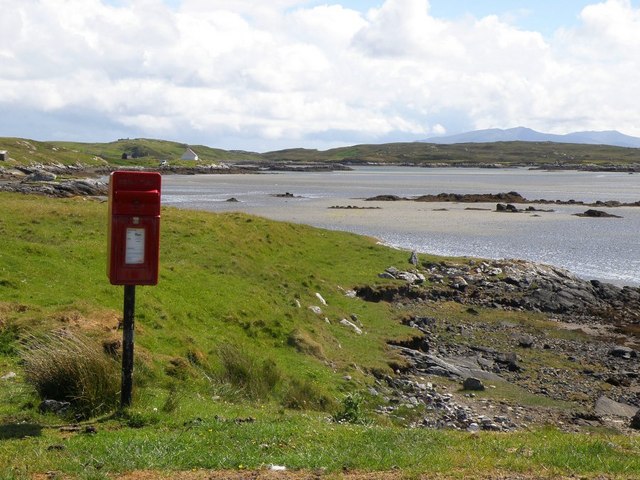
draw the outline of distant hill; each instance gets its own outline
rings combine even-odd
[[[509,129],[489,129],[472,131],[454,135],[441,137],[434,137],[423,140],[422,142],[438,144],[475,143],[507,142],[514,141],[568,143],[575,144],[606,145],[635,148],[640,148],[640,138],[625,135],[617,131],[591,131],[577,132],[561,135],[543,133],[524,127],[518,127]]]
[[[528,129],[512,129],[507,131],[495,130],[483,142],[469,134],[461,139],[444,143],[445,137],[429,143],[421,142],[356,145],[321,151],[313,149],[298,148],[262,153],[220,149],[199,145],[190,145],[200,158],[199,164],[223,163],[267,168],[268,164],[279,165],[311,164],[315,163],[357,165],[416,165],[436,167],[454,166],[463,167],[530,166],[556,168],[581,168],[602,170],[623,168],[632,171],[640,171],[640,148],[630,148],[609,145],[603,141],[587,144],[588,132],[572,134],[574,139],[567,135],[562,142],[545,140],[538,137],[545,135]],[[172,166],[193,166],[195,162],[180,159],[188,144],[154,139],[122,139],[108,143],[44,142],[25,139],[0,137],[0,149],[8,152],[9,160],[0,161],[0,170],[22,165],[60,164],[64,165],[107,166],[132,166],[155,167],[165,161]],[[506,140],[500,140],[500,135],[512,136]]]

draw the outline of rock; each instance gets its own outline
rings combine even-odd
[[[237,198],[233,197],[230,198],[225,201],[228,202],[236,203],[240,201]]]
[[[480,427],[478,424],[478,423],[473,422],[471,423],[470,423],[466,430],[471,433],[476,433],[480,431]]]
[[[522,335],[518,337],[517,342],[518,340],[518,345],[523,348],[532,348],[532,347],[534,343],[535,339],[533,336],[529,335]]]
[[[55,174],[42,170],[37,170],[32,173],[24,178],[24,181],[29,182],[45,182],[52,181],[56,180],[57,176]]]
[[[15,378],[17,375],[16,373],[11,371],[1,377],[0,376],[0,380],[7,380]]]
[[[460,276],[456,276],[451,279],[452,283],[452,287],[456,289],[461,291],[465,290],[468,285],[468,283],[464,278]]]
[[[606,396],[602,396],[597,399],[594,410],[597,415],[606,416],[614,416],[631,418],[638,415],[638,407],[614,401]]]
[[[409,263],[415,266],[417,266],[419,262],[418,256],[416,252],[417,251],[412,251],[411,255],[409,259]]]
[[[407,282],[408,283],[416,283],[418,280],[418,276],[415,274],[408,272],[399,272],[396,276],[397,279],[403,280]]]
[[[623,346],[617,346],[609,351],[609,355],[619,358],[627,359],[636,358],[637,356],[637,352],[631,348]]]
[[[70,406],[70,402],[63,401],[59,401],[47,399],[40,403],[39,408],[40,413],[47,413],[49,412],[59,414],[64,413],[68,410]]]
[[[356,334],[360,335],[363,333],[361,329],[353,323],[350,321],[346,319],[341,319],[340,324],[347,327],[352,329]]]
[[[503,212],[514,213],[518,211],[516,207],[514,205],[510,204],[506,204],[498,203],[496,206],[496,211],[499,212]]]
[[[318,306],[310,306],[309,309],[310,310],[314,313],[318,315],[322,315],[322,309]]]
[[[468,377],[464,380],[463,385],[463,390],[478,391],[484,391],[485,387],[482,382],[478,379],[473,377]]]
[[[591,209],[589,209],[582,213],[574,214],[575,216],[593,218],[623,218],[617,215],[611,214],[607,212],[599,210]]]
[[[315,295],[321,303],[321,304],[326,306],[327,304],[327,303],[323,297],[322,298],[321,294],[316,292]]]
[[[496,362],[506,365],[509,371],[519,371],[521,368],[517,362],[517,355],[512,352],[507,353],[499,353],[496,359]]]
[[[630,424],[630,428],[637,429],[635,430],[640,430],[640,411],[639,409],[636,413],[632,418]]]
[[[378,274],[379,279],[380,278],[389,279],[395,279],[396,277],[390,273],[386,272],[385,272]]]

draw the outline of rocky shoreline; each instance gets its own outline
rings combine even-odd
[[[600,207],[636,207],[640,206],[640,201],[632,202],[622,202],[614,200],[590,202],[572,200],[527,199],[518,193],[513,191],[504,193],[472,194],[442,193],[434,195],[429,194],[416,197],[403,197],[388,194],[371,197],[364,199],[367,201],[403,201],[426,202],[487,203],[532,204],[555,205],[570,205]]]
[[[378,275],[389,283],[357,287],[356,295],[366,301],[391,303],[398,312],[407,311],[403,323],[415,329],[416,335],[410,340],[389,345],[404,358],[404,363],[395,366],[396,376],[377,376],[375,395],[384,395],[389,402],[378,411],[392,416],[408,409],[423,412],[413,426],[477,430],[510,431],[550,423],[568,431],[583,431],[590,428],[610,428],[625,432],[640,429],[640,288],[620,287],[596,281],[585,281],[560,268],[517,260],[419,263],[416,255],[411,255],[415,267],[404,271],[391,267]],[[458,304],[462,318],[434,312],[451,304]],[[499,319],[511,311],[520,321]],[[499,392],[514,392],[501,399]],[[415,314],[423,309],[429,314]]]

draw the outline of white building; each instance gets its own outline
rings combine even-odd
[[[182,154],[181,160],[183,160],[198,161],[199,159],[198,155],[190,148],[187,148],[187,149],[183,155]]]

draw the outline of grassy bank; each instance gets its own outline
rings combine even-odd
[[[0,381],[0,478],[28,478],[37,473],[60,472],[79,478],[103,478],[132,470],[259,469],[271,463],[301,469],[396,471],[408,476],[430,471],[463,478],[500,472],[540,473],[548,476],[578,474],[587,478],[602,475],[640,476],[640,441],[610,434],[568,435],[549,428],[514,434],[473,434],[405,428],[406,422],[375,414],[377,398],[366,395],[375,375],[390,374],[402,361],[386,342],[411,338],[415,331],[400,324],[402,313],[385,303],[369,303],[344,295],[356,285],[384,282],[375,275],[391,265],[406,266],[408,254],[380,246],[372,239],[233,213],[220,215],[163,208],[160,285],[138,288],[136,316],[136,360],[134,406],[123,413],[109,409],[84,417],[78,427],[60,429],[76,422],[72,415],[40,414],[35,388],[26,382],[21,354],[25,342],[56,330],[72,332],[94,342],[97,350],[121,338],[122,287],[110,286],[105,274],[106,203],[78,198],[61,200],[7,194],[0,194],[0,377],[12,371],[17,375]],[[351,417],[345,415],[347,393],[356,392],[363,398]],[[362,323],[362,336],[338,323],[346,318]],[[355,423],[335,423],[331,418],[351,418]],[[463,314],[450,305],[452,319]],[[313,313],[309,306],[321,307],[322,314]]]

